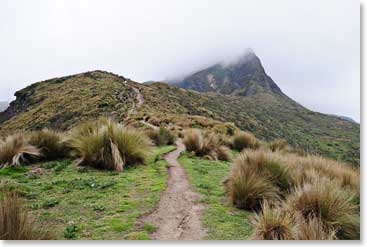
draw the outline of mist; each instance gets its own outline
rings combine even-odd
[[[110,71],[140,82],[180,77],[204,68],[220,61],[227,61],[244,53],[250,47],[260,59],[267,73],[286,94],[309,109],[320,112],[351,117],[360,122],[360,2],[356,0],[313,0],[305,1],[283,0],[274,1],[260,0],[233,0],[229,1],[189,0],[184,1],[172,0],[151,1],[147,0],[124,1],[67,0],[52,1],[48,0],[3,0],[0,12],[0,55],[0,101],[9,101],[14,99],[14,92],[38,81],[97,69]]]

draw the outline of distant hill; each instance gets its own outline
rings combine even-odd
[[[0,112],[1,112],[5,110],[6,110],[6,109],[9,105],[9,103],[4,101],[0,101]]]
[[[259,58],[252,51],[248,51],[237,60],[230,63],[218,63],[214,65],[190,75],[181,80],[177,80],[171,83],[183,88],[195,90],[201,92],[215,92],[223,94],[234,95],[249,96],[257,93],[268,92],[272,92],[281,95],[283,94],[280,89],[270,77],[266,73]]]

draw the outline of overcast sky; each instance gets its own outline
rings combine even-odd
[[[36,0],[2,0],[0,7],[0,100],[12,101],[14,92],[36,81],[97,69],[106,70],[125,76],[137,81],[158,80],[182,75],[202,68],[223,59],[239,55],[248,48],[252,48],[261,60],[267,72],[286,94],[310,109],[321,112],[348,116],[360,121],[360,60],[359,55],[360,43],[359,0],[309,0],[305,1],[285,0],[176,0],[156,1],[148,0],[113,1],[73,0],[44,1]]]

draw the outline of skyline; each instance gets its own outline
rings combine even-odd
[[[40,0],[29,3],[28,1],[4,1],[0,14],[0,32],[3,38],[0,52],[3,56],[0,74],[0,101],[8,101],[13,99],[14,92],[38,81],[97,69],[109,71],[132,79],[139,82],[154,80],[158,81],[187,74],[202,69],[215,63],[239,55],[248,48],[252,48],[260,59],[267,73],[288,96],[313,111],[350,117],[360,122],[360,84],[359,1],[328,0],[321,2],[313,0],[303,4],[298,4],[288,0],[283,0],[273,3],[266,1],[233,1],[229,4],[224,2],[202,1],[159,1],[160,4],[142,0],[131,3],[116,1],[110,1],[103,3],[96,1],[63,1],[53,2]]]

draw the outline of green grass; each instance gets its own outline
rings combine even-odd
[[[149,239],[149,234],[155,229],[155,225],[146,225],[138,224],[140,216],[153,210],[160,197],[160,193],[165,189],[168,175],[166,169],[167,162],[162,159],[162,154],[173,150],[175,146],[163,146],[154,149],[152,154],[148,157],[146,165],[126,168],[121,174],[111,171],[102,171],[91,168],[77,167],[73,161],[67,160],[49,162],[35,165],[44,169],[43,173],[33,177],[25,176],[26,172],[32,168],[8,168],[0,169],[0,179],[5,180],[15,187],[24,190],[22,196],[30,210],[31,214],[40,218],[41,222],[55,232],[57,239]]]
[[[203,217],[203,224],[208,232],[207,239],[216,240],[235,240],[246,239],[251,235],[252,231],[249,221],[249,217],[253,214],[250,212],[234,208],[227,200],[222,182],[228,173],[230,166],[230,162],[212,161],[196,158],[190,158],[184,153],[179,159],[179,163],[184,167],[187,172],[190,181],[193,186],[202,196],[202,201],[206,206]]]

